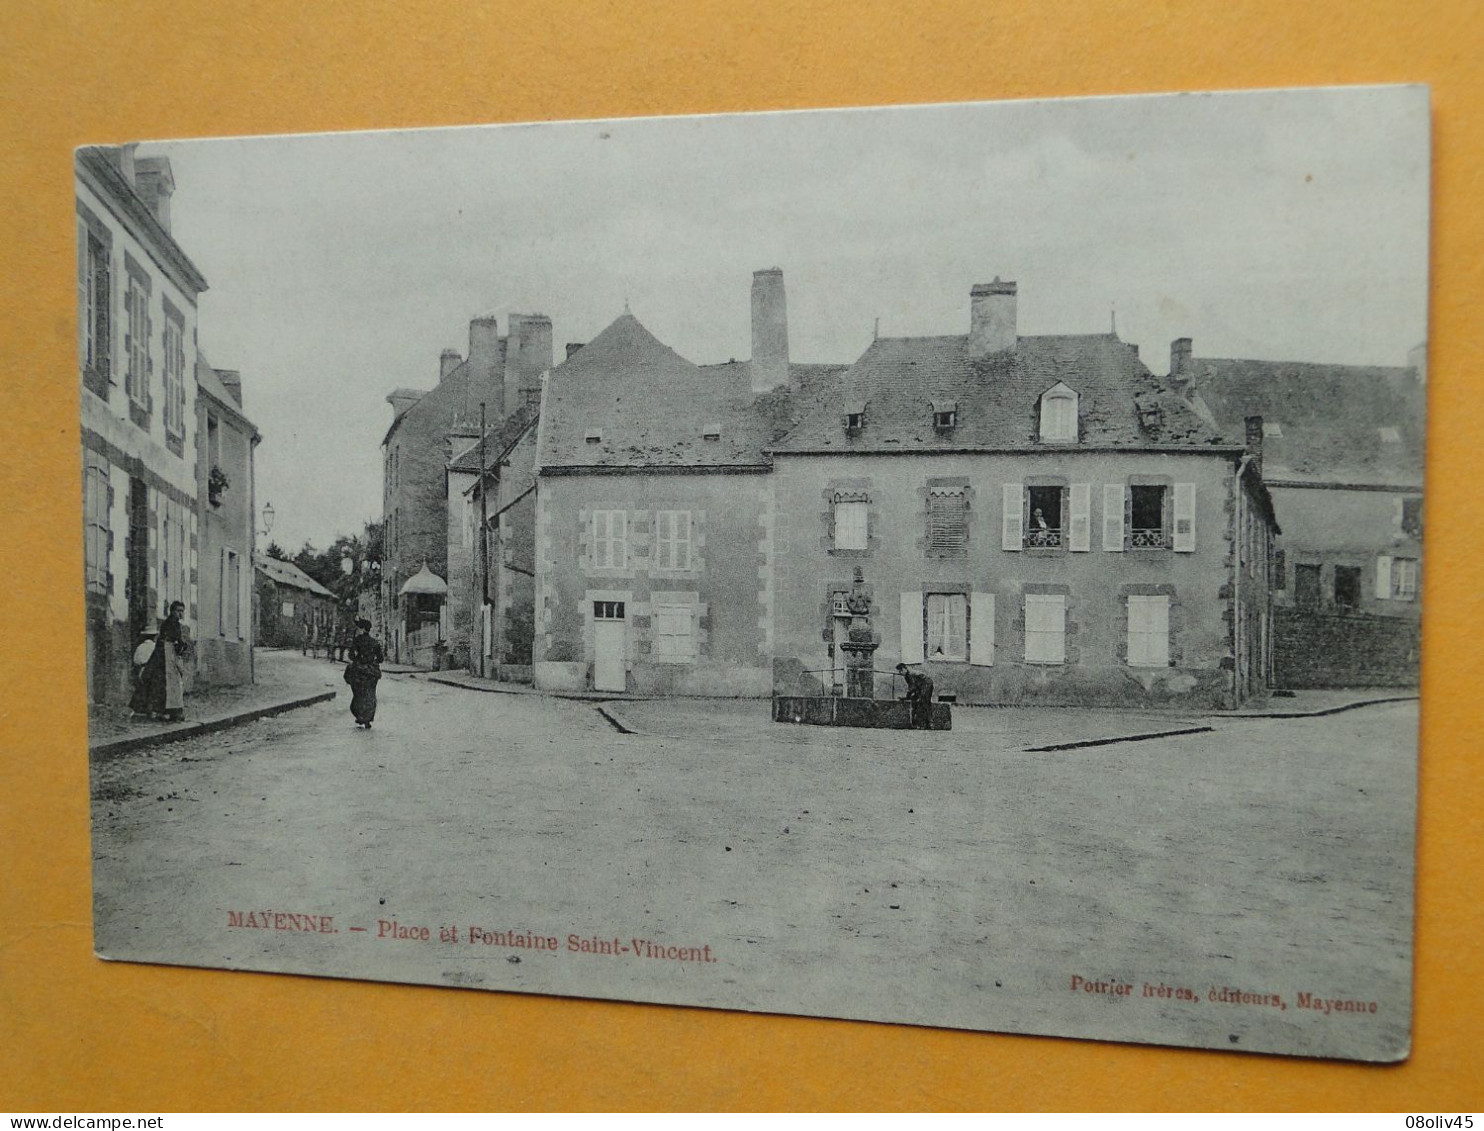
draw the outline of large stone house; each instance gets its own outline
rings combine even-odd
[[[130,658],[145,629],[153,629],[174,600],[186,604],[186,629],[196,636],[199,617],[198,506],[197,299],[207,282],[170,234],[170,201],[174,186],[170,165],[165,158],[136,158],[134,147],[80,149],[75,158],[77,241],[78,344],[83,456],[84,557],[89,695],[93,702],[119,702],[130,695]]]
[[[1277,527],[1261,473],[1261,427],[1224,434],[1114,335],[1020,337],[1014,283],[974,287],[969,333],[944,337],[878,340],[849,368],[790,365],[781,274],[769,270],[754,277],[754,356],[750,362],[702,368],[681,357],[625,314],[548,377],[537,436],[534,677],[538,687],[689,694],[830,693],[843,684],[844,599],[859,568],[870,597],[885,695],[897,660],[926,665],[941,689],[969,702],[1228,706],[1265,692],[1271,674],[1270,556]]]
[[[511,315],[506,336],[500,336],[495,317],[478,318],[470,322],[468,356],[462,359],[453,348],[441,352],[438,385],[430,390],[399,388],[386,397],[395,414],[383,441],[384,537],[381,583],[381,622],[389,658],[431,666],[447,649],[437,618],[427,621],[426,602],[405,602],[401,591],[424,566],[439,579],[447,582],[449,534],[448,523],[447,466],[452,455],[464,451],[477,436],[482,404],[489,421],[503,422],[511,412],[539,396],[540,375],[552,366],[551,321],[543,315]]]
[[[1418,349],[1408,367],[1390,367],[1194,357],[1191,338],[1172,342],[1170,370],[1175,384],[1207,409],[1220,427],[1236,430],[1247,417],[1262,417],[1265,449],[1263,473],[1284,532],[1274,571],[1276,682],[1285,688],[1417,685],[1420,669],[1423,461],[1425,417],[1424,351]]]

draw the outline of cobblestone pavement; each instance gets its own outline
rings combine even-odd
[[[375,730],[356,731],[342,700],[103,762],[94,767],[96,945],[108,957],[1206,1046],[1385,1059],[1404,1053],[1410,1012],[1416,704],[1391,704],[1319,719],[1224,720],[1203,734],[1030,754],[1043,739],[1107,731],[1106,712],[965,711],[950,735],[765,726],[707,731],[702,719],[675,737],[619,734],[592,704],[531,695],[482,695],[410,675],[384,678]],[[1298,995],[1363,1002],[1364,1012],[1301,1008]]]

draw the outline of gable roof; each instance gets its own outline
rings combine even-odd
[[[1224,429],[1240,431],[1247,416],[1262,416],[1265,425],[1278,424],[1281,435],[1267,435],[1264,441],[1264,478],[1269,481],[1330,482],[1421,486],[1424,448],[1425,391],[1412,368],[1233,359],[1192,358],[1182,372]],[[1381,429],[1394,428],[1398,440],[1387,443]]]
[[[486,470],[498,466],[530,428],[535,425],[539,416],[539,405],[527,401],[521,405],[512,416],[499,424],[487,427],[485,451]],[[474,440],[462,433],[455,433],[469,445],[449,460],[449,471],[476,473],[480,470],[478,432],[477,426],[473,431]]]
[[[772,449],[777,452],[884,452],[986,450],[1046,450],[1039,437],[1040,396],[1062,383],[1078,394],[1080,448],[1113,447],[1191,449],[1240,447],[1203,420],[1167,379],[1156,377],[1141,363],[1131,347],[1111,334],[1020,337],[1015,349],[977,360],[970,358],[967,335],[879,339],[837,380],[818,390],[798,426]],[[934,403],[955,402],[956,426],[943,431],[934,427]],[[864,403],[865,425],[859,432],[846,433],[842,416]]]
[[[679,467],[687,470],[764,469],[771,463],[766,447],[790,428],[795,420],[792,395],[785,389],[759,395],[752,392],[750,362],[736,362],[700,367],[661,342],[631,314],[626,312],[549,374],[544,397],[542,473]],[[790,368],[805,391],[844,367],[798,365]],[[704,433],[719,424],[719,435],[707,440]]]
[[[254,567],[275,583],[305,590],[318,595],[333,598],[333,594],[291,562],[285,562],[264,554],[255,553],[253,557]]]

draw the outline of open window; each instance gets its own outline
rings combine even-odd
[[[1026,490],[1026,521],[1024,545],[1028,548],[1060,549],[1065,546],[1063,513],[1067,487],[1058,486],[1029,486]]]

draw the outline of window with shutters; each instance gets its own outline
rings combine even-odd
[[[1127,662],[1130,666],[1153,667],[1167,667],[1170,660],[1170,641],[1169,620],[1170,598],[1166,595],[1130,595],[1127,600]]]
[[[1060,664],[1065,663],[1065,619],[1066,599],[1063,594],[1026,594],[1024,610],[1025,630],[1025,659],[1027,663]]]
[[[163,383],[164,387],[164,424],[168,434],[179,438],[184,436],[186,400],[185,379],[185,331],[183,321],[167,307],[163,339],[164,361]]]
[[[146,415],[150,409],[149,391],[151,360],[149,349],[150,333],[149,292],[146,280],[138,273],[130,271],[126,296],[127,331],[125,344],[126,360],[126,373],[125,386],[131,403]]]
[[[1028,548],[1060,549],[1065,546],[1063,514],[1066,488],[1062,486],[1031,486],[1026,489],[1026,508],[1024,545]]]
[[[598,569],[626,569],[628,565],[627,514],[624,510],[594,510],[591,515],[590,525],[591,565]]]
[[[968,597],[962,593],[927,593],[925,597],[925,658],[930,661],[964,661],[968,659]]]
[[[651,595],[651,660],[662,663],[691,663],[695,657],[695,603],[693,594],[671,594],[656,592]]]
[[[1042,395],[1040,410],[1040,439],[1044,442],[1075,442],[1078,437],[1078,395],[1065,384],[1059,383]]]
[[[1129,489],[1130,509],[1129,548],[1134,549],[1165,549],[1170,545],[1167,515],[1168,490],[1163,485],[1133,485]]]
[[[86,451],[84,473],[85,553],[86,584],[89,591],[106,594],[112,590],[109,556],[112,540],[110,529],[111,489],[108,463],[104,457],[92,451]]]
[[[963,488],[946,489],[930,488],[928,494],[927,548],[930,555],[941,557],[956,557],[966,555],[968,543],[968,513],[966,492]]]
[[[868,503],[865,499],[837,498],[833,506],[833,545],[835,550],[867,550],[869,543],[868,518]]]
[[[1417,559],[1397,558],[1392,560],[1391,579],[1395,598],[1401,600],[1416,600],[1418,593],[1418,581],[1419,563]]]
[[[281,603],[281,616],[285,618],[292,618],[295,614],[295,603],[291,600],[286,600]]]
[[[668,571],[689,571],[692,567],[692,556],[691,511],[658,511],[655,515],[655,532],[653,568]]]
[[[103,237],[101,226],[97,229],[90,223],[79,223],[79,269],[78,288],[80,343],[80,358],[86,386],[98,395],[106,398],[111,377],[110,317],[112,293],[109,265],[109,245]]]

